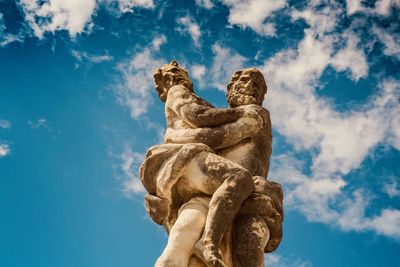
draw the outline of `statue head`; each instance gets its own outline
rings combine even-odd
[[[157,92],[161,100],[165,102],[167,98],[168,91],[172,86],[180,84],[186,87],[193,92],[193,86],[191,80],[189,79],[188,72],[182,68],[178,64],[175,60],[170,63],[163,66],[155,71],[154,76],[156,87]]]
[[[227,100],[231,108],[243,105],[254,104],[261,105],[264,99],[264,95],[266,94],[267,90],[267,86],[264,78],[262,74],[258,69],[254,68],[247,68],[234,73],[227,87]]]

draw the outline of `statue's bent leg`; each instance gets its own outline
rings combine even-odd
[[[167,245],[162,254],[156,262],[155,267],[187,267],[195,244],[200,238],[203,231],[208,210],[207,204],[208,206],[209,199],[197,197],[198,198],[191,199],[189,202],[182,206],[177,220],[171,229],[169,236]]]
[[[248,215],[244,216],[241,216],[235,220],[234,235],[234,267],[264,267],[264,250],[266,246],[270,236],[270,232],[267,224],[262,216],[256,215]]]
[[[206,220],[204,238],[204,257],[210,266],[224,266],[219,248],[221,241],[226,230],[231,224],[242,203],[254,190],[254,186],[251,174],[245,169],[239,165],[212,153],[204,152],[193,158],[187,169],[186,177],[196,177],[195,186],[197,183],[197,188],[203,192],[212,195],[209,207],[209,211]]]

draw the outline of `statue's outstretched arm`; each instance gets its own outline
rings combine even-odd
[[[168,129],[165,136],[165,143],[203,143],[209,146],[213,149],[218,149],[230,147],[255,134],[265,126],[260,117],[250,116],[244,116],[235,122],[223,124],[216,127],[206,127],[191,129],[182,129],[180,130]]]
[[[168,93],[168,97],[166,102],[166,106],[179,116],[184,121],[195,128],[202,127],[211,127],[236,121],[243,115],[243,111],[239,109],[230,109],[232,108],[220,109],[214,108],[209,105],[182,85],[178,85],[171,88]]]

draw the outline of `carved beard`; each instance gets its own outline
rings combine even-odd
[[[258,104],[258,99],[253,95],[257,95],[255,90],[259,90],[251,84],[247,84],[239,81],[233,84],[227,98],[228,102],[231,107],[235,107],[245,105],[254,104]]]
[[[231,107],[235,107],[244,105],[255,104],[257,103],[257,99],[255,97],[247,95],[242,94],[240,93],[233,92],[229,93],[227,100],[229,104]]]

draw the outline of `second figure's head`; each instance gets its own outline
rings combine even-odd
[[[231,108],[244,105],[253,104],[261,105],[264,99],[264,97],[267,91],[267,86],[264,78],[262,74],[258,69],[254,68],[247,68],[234,73],[227,87],[227,100]]]
[[[175,60],[170,63],[163,66],[155,71],[154,76],[156,87],[157,92],[161,100],[164,102],[167,100],[168,91],[172,86],[180,84],[186,87],[193,92],[193,86],[191,80],[189,79],[188,72],[179,66]]]

